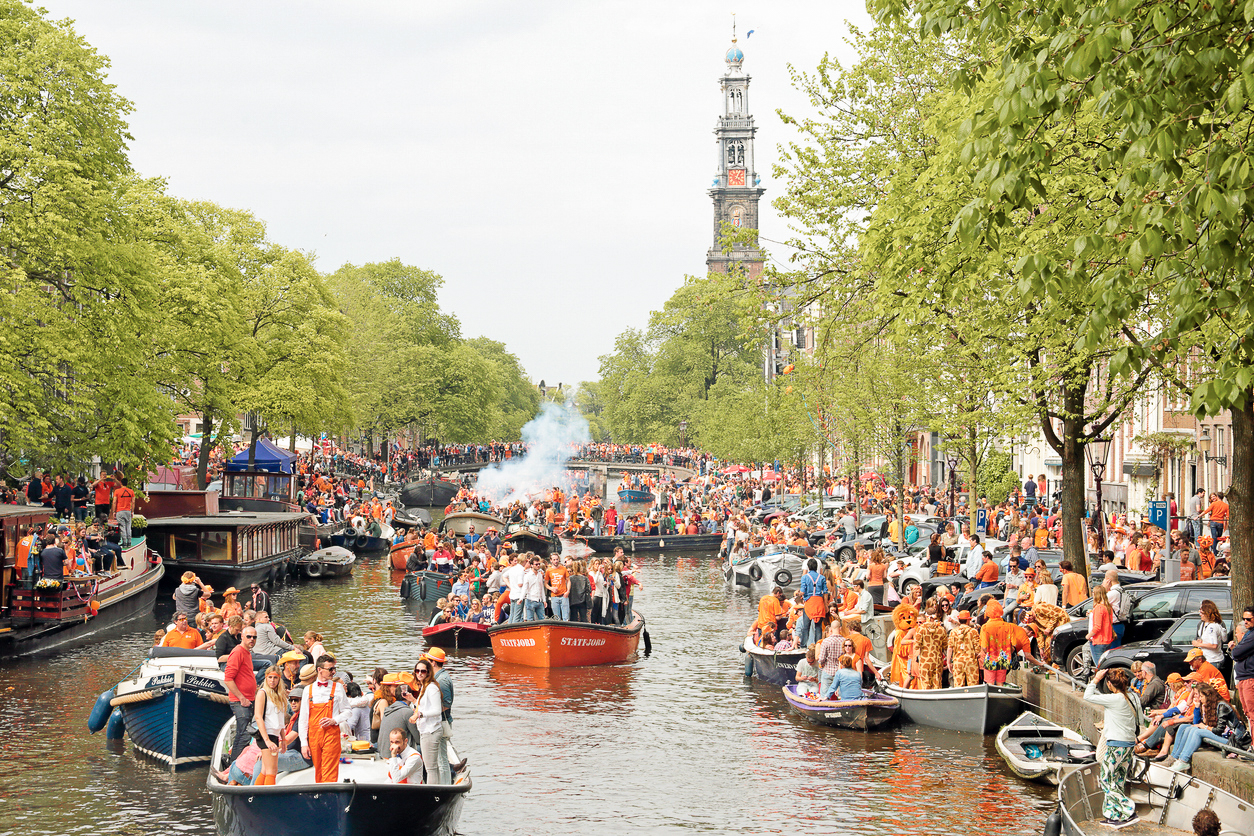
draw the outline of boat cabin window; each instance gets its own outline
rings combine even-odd
[[[196,538],[176,534],[171,536],[173,557],[176,560],[184,560],[195,561],[199,559],[200,555],[200,545]]]
[[[230,534],[226,531],[206,531],[201,534],[201,558],[206,561],[225,562],[232,562],[232,557],[230,546]]]

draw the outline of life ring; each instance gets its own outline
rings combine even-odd
[[[749,567],[748,572],[751,579],[755,581],[760,581],[763,577],[763,573],[761,567],[755,562]]]
[[[781,586],[786,586],[792,582],[793,576],[789,570],[785,569],[781,569],[774,574],[774,584]]]
[[[319,578],[323,573],[323,567],[321,563],[316,561],[314,562],[309,562],[304,564],[304,571],[306,576],[310,578]]]
[[[354,541],[355,548],[361,549],[365,548],[369,540],[368,536],[364,534],[359,534]]]

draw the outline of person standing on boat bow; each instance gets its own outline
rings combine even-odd
[[[806,647],[821,638],[824,619],[827,612],[827,596],[829,591],[826,579],[818,571],[818,561],[813,557],[806,562],[807,572],[801,577],[800,588],[803,603],[803,610],[797,620],[797,642],[799,647]]]
[[[323,654],[316,661],[316,680],[305,689],[302,699],[298,728],[302,746],[302,755],[314,765],[316,783],[337,783],[340,752],[340,724],[347,721],[351,713],[344,686],[332,677],[336,671],[335,658]]]
[[[248,735],[247,728],[252,719],[253,711],[252,703],[256,696],[257,684],[254,672],[251,651],[257,640],[256,628],[249,627],[242,632],[240,644],[231,651],[227,659],[224,674],[224,684],[228,692],[228,701],[235,720],[235,735],[231,750],[231,760],[234,761],[248,744]]]

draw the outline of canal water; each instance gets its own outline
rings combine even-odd
[[[757,609],[745,592],[726,588],[714,554],[639,556],[642,584],[634,605],[647,619],[653,654],[619,666],[551,671],[495,664],[489,650],[452,654],[449,667],[456,684],[455,743],[471,763],[474,783],[458,830],[464,834],[714,833],[723,834],[1038,834],[1052,804],[1049,793],[1008,774],[989,740],[902,724],[883,732],[861,733],[819,728],[792,714],[777,689],[744,679],[738,644]],[[97,695],[134,669],[172,605],[165,591],[157,614],[123,634],[91,647],[0,665],[0,834],[212,834],[214,829],[204,768],[172,774],[130,748],[87,733],[85,721]],[[383,557],[366,558],[349,579],[281,584],[273,598],[276,618],[298,632],[312,628],[324,634],[326,647],[359,678],[376,665],[408,671],[422,647],[420,632],[425,611],[399,601],[398,580]]]

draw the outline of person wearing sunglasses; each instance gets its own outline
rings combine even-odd
[[[300,710],[299,732],[302,745],[302,755],[314,765],[316,783],[337,783],[340,752],[340,725],[349,719],[351,711],[343,684],[332,678],[336,671],[335,658],[324,654],[316,660],[316,680],[305,689]]]
[[[1234,672],[1238,696],[1247,720],[1254,720],[1254,608],[1246,607],[1243,612],[1241,622],[1234,630],[1234,634],[1240,638],[1230,644],[1230,652],[1234,662]]]

